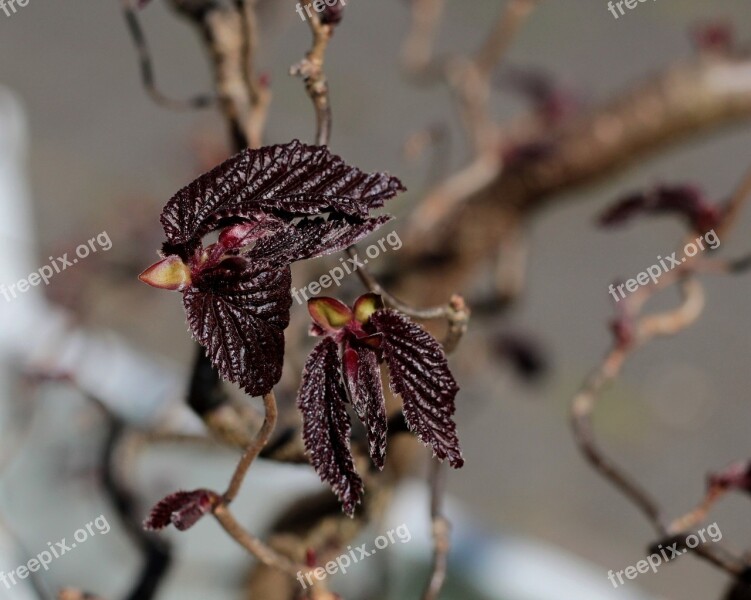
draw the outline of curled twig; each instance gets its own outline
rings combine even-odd
[[[128,31],[131,37],[139,59],[139,64],[142,82],[145,89],[154,102],[166,108],[174,110],[191,110],[202,109],[210,106],[216,102],[216,98],[210,95],[199,95],[187,100],[179,100],[171,98],[161,92],[157,84],[151,55],[146,37],[140,23],[136,9],[133,8],[131,0],[121,0],[122,8]]]

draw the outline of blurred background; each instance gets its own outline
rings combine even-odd
[[[473,321],[466,342],[470,348],[477,337],[513,333],[535,342],[547,368],[530,382],[500,355],[458,351],[451,361],[462,388],[457,417],[467,466],[449,475],[450,514],[456,522],[451,585],[445,597],[514,600],[626,598],[719,598],[728,578],[707,564],[688,556],[614,590],[606,576],[644,559],[654,534],[640,514],[586,465],[574,445],[567,420],[569,400],[609,346],[612,308],[607,285],[617,277],[631,277],[673,249],[683,232],[675,220],[646,220],[617,232],[597,230],[593,221],[605,206],[628,191],[658,183],[696,183],[717,199],[727,196],[748,167],[751,122],[694,139],[539,213],[532,222],[528,284],[522,299],[502,320]],[[25,135],[15,129],[23,106],[28,124],[25,218],[34,237],[19,240],[8,216],[4,228],[6,256],[21,256],[29,268],[0,281],[9,284],[105,230],[113,245],[11,303],[0,300],[5,327],[15,306],[30,306],[42,292],[78,326],[121,341],[146,362],[153,356],[165,370],[125,373],[136,416],[149,412],[149,399],[184,385],[194,352],[177,295],[158,293],[136,281],[138,271],[152,262],[162,237],[158,219],[162,206],[175,191],[222,157],[226,127],[213,112],[173,113],[153,104],[141,88],[135,54],[117,1],[31,2],[8,19],[0,12],[0,75],[4,112],[0,153]],[[751,278],[710,279],[704,317],[677,338],[657,341],[636,354],[603,402],[595,421],[604,447],[661,500],[672,517],[685,513],[702,497],[706,472],[748,455],[750,321],[747,317]],[[0,554],[6,572],[103,513],[113,527],[53,563],[41,579],[46,592],[67,584],[113,599],[123,596],[140,560],[98,487],[96,475],[107,430],[90,400],[63,381],[34,385],[17,379],[24,344],[35,346],[42,323],[30,317],[4,356],[0,497],[0,518],[7,535]],[[427,163],[403,159],[406,135],[436,123],[449,127],[445,169],[460,167],[467,155],[448,94],[440,88],[421,88],[406,81],[399,67],[399,49],[408,27],[408,3],[351,1],[332,43],[327,66],[335,118],[332,149],[365,170],[387,170],[401,177],[410,191],[392,203],[404,214],[425,190]],[[513,65],[545,69],[592,103],[618,94],[628,83],[693,55],[689,31],[699,21],[723,19],[733,24],[741,41],[751,35],[747,1],[655,0],[614,19],[603,0],[544,1],[518,38],[507,60]],[[263,11],[258,66],[269,75],[274,94],[266,141],[313,140],[314,118],[302,85],[287,72],[309,47],[309,32],[289,1]],[[240,598],[246,557],[213,523],[203,522],[188,534],[175,535],[176,560],[160,599]],[[393,598],[416,598],[421,580],[401,582],[408,560],[419,566],[429,559],[427,495],[417,478],[402,489],[386,520],[362,534],[369,543],[390,524],[407,523],[415,539],[335,580],[347,598],[382,597],[360,593],[391,562]],[[190,28],[156,2],[142,13],[162,89],[179,98],[212,89],[202,50]],[[165,448],[148,451],[139,463],[145,507],[173,488],[222,487],[233,467],[231,453]],[[319,484],[310,470],[262,464],[253,467],[238,509],[246,522],[267,523],[277,504]],[[439,40],[442,51],[474,50],[497,11],[497,1],[450,2]],[[713,515],[731,548],[745,549],[751,530],[748,499],[739,495],[724,501]],[[524,106],[516,95],[499,93],[492,104],[498,119],[514,115]],[[744,215],[733,243],[736,255],[744,252],[751,215]],[[0,598],[36,598],[26,589],[0,587]],[[50,359],[36,352],[27,359],[41,372]]]

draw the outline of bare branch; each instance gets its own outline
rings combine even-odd
[[[145,89],[154,102],[166,108],[174,110],[192,110],[201,109],[211,106],[216,102],[216,98],[210,95],[199,95],[187,100],[178,100],[170,98],[161,92],[156,83],[153,62],[145,34],[141,26],[136,9],[132,5],[132,0],[121,0],[122,7],[128,30],[138,55],[142,82]]]
[[[451,545],[451,524],[443,514],[443,499],[445,492],[445,469],[439,461],[433,460],[430,467],[431,504],[430,508],[434,551],[431,576],[422,596],[422,600],[438,600],[447,575],[448,563],[448,556]]]
[[[328,84],[324,69],[326,51],[333,32],[333,25],[323,24],[317,11],[310,11],[311,16],[308,21],[313,37],[313,44],[311,49],[299,63],[291,67],[289,74],[302,77],[308,94],[314,106],[317,121],[316,144],[321,145],[328,145],[331,136],[332,116],[329,98]],[[306,6],[311,7],[314,0],[304,0]]]

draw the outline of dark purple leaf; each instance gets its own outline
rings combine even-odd
[[[751,492],[751,461],[745,460],[739,460],[728,465],[718,472],[712,473],[708,476],[708,486],[710,489],[733,490],[739,490]]]
[[[691,37],[694,44],[699,50],[712,53],[723,54],[729,54],[737,47],[735,31],[733,25],[726,21],[719,20],[701,23],[691,31]]]
[[[325,25],[338,25],[342,21],[344,13],[344,6],[338,2],[332,6],[328,4],[320,15],[321,23]]]
[[[346,348],[343,357],[344,377],[352,404],[360,420],[366,428],[370,455],[375,466],[383,470],[387,440],[387,422],[385,400],[383,393],[380,370],[376,353],[368,347],[354,345]]]
[[[497,357],[513,366],[520,376],[529,381],[533,381],[545,375],[549,370],[548,358],[544,349],[537,340],[525,334],[514,332],[505,332],[492,337],[492,349]]]
[[[345,513],[352,516],[356,506],[360,501],[363,491],[363,483],[355,469],[350,446],[351,423],[346,408],[347,395],[341,377],[341,364],[338,345],[333,339],[326,337],[317,344],[306,361],[301,385],[298,395],[298,405],[303,417],[303,439],[310,462],[322,480],[329,483],[341,502]]]
[[[566,119],[576,114],[582,108],[582,103],[571,90],[566,88],[550,74],[539,70],[516,67],[509,67],[499,76],[499,83],[526,98],[533,106],[536,112],[550,125],[558,125]]]
[[[675,186],[659,186],[646,192],[635,193],[624,198],[604,212],[599,219],[600,225],[608,227],[622,225],[640,214],[675,214],[685,217],[694,230],[701,233],[707,232],[717,226],[721,222],[722,212],[711,203],[697,187],[686,185]]]
[[[290,290],[291,278],[289,266],[275,267],[265,263],[250,263],[238,257],[224,261],[217,267],[203,273],[184,294],[184,302],[191,331],[196,340],[204,346],[212,363],[223,377],[241,386],[252,396],[262,395],[271,390],[281,377],[284,352],[284,330],[289,322],[289,313],[292,302]]]
[[[316,215],[328,212],[364,217],[404,189],[399,180],[384,173],[368,174],[348,165],[339,157],[330,153],[326,147],[305,145],[296,140],[286,144],[266,147],[256,150],[244,150],[200,177],[177,193],[165,206],[161,220],[170,246],[179,246],[194,241],[218,226],[223,219],[250,217],[265,213],[296,215]]]
[[[447,459],[452,467],[459,468],[464,464],[453,418],[458,387],[449,369],[445,355],[439,343],[421,327],[397,311],[381,309],[371,316],[370,322],[378,332],[383,334],[382,351],[390,372],[390,386],[393,392],[402,396],[404,416],[409,428],[424,443],[430,446],[439,460]]]
[[[199,519],[212,510],[218,501],[218,496],[210,490],[200,489],[192,491],[179,491],[169,495],[155,505],[144,523],[144,528],[148,530],[160,530],[172,524],[180,531],[185,531],[194,525]]]
[[[390,216],[363,219],[355,218],[347,218],[331,215],[328,220],[321,218],[305,218],[296,223],[288,225],[283,229],[259,240],[253,248],[246,254],[249,258],[273,261],[283,260],[291,262],[318,257],[345,249],[371,233],[390,220]]]

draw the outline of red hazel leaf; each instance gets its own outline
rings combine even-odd
[[[392,218],[385,216],[363,219],[336,214],[329,216],[328,221],[320,217],[302,219],[298,222],[287,225],[281,230],[263,238],[246,254],[249,258],[273,261],[282,260],[290,262],[306,259],[310,259],[346,249],[379,228]]]
[[[355,468],[350,446],[351,424],[346,408],[347,395],[341,379],[341,364],[338,345],[332,338],[326,337],[317,344],[306,361],[298,397],[298,405],[303,417],[303,438],[306,451],[312,465],[323,482],[329,483],[342,504],[345,513],[352,516],[363,494],[363,483]]]
[[[288,325],[291,302],[289,263],[340,251],[358,241],[388,221],[390,216],[370,217],[370,212],[404,189],[399,180],[384,173],[368,174],[348,165],[324,147],[309,146],[295,140],[287,144],[242,151],[178,191],[166,204],[161,219],[167,239],[161,251],[167,257],[140,275],[142,280],[152,285],[183,292],[189,327],[195,339],[204,347],[212,363],[224,378],[241,385],[252,396],[268,392],[281,378],[284,347],[283,331]],[[215,230],[221,230],[218,241],[203,248],[203,236]]]
[[[354,345],[346,348],[343,355],[343,372],[352,405],[366,429],[370,455],[374,465],[381,470],[384,466],[387,441],[387,422],[386,409],[381,380],[381,374],[376,353],[366,346]]]
[[[241,386],[250,396],[259,396],[269,392],[281,377],[284,352],[284,330],[288,324],[292,299],[290,290],[291,278],[289,266],[278,268],[265,263],[250,263],[237,256],[236,261],[244,266],[233,264],[231,269],[226,266],[227,261],[204,273],[184,295],[184,303],[191,332],[196,340],[205,347],[212,363],[223,377]]]
[[[191,527],[206,514],[213,510],[219,500],[219,496],[210,490],[200,489],[192,491],[179,491],[169,495],[157,503],[152,509],[144,524],[145,529],[154,531],[163,529],[171,524],[181,531],[185,531]]]
[[[464,464],[453,418],[455,410],[455,397],[459,389],[449,369],[442,347],[428,332],[399,312],[389,309],[375,311],[369,322],[375,330],[383,335],[382,352],[389,369],[391,390],[402,397],[404,417],[409,428],[425,444],[431,447],[435,455],[442,460],[447,459],[452,467],[459,468]]]
[[[368,174],[350,166],[323,146],[310,146],[295,140],[287,144],[264,147],[256,150],[246,149],[203,175],[179,191],[170,200],[164,208],[161,219],[169,245],[174,247],[195,242],[220,225],[223,219],[247,218],[264,214],[303,216],[332,212],[352,216],[367,217],[370,211],[380,207],[404,188],[399,180],[384,173]]]

